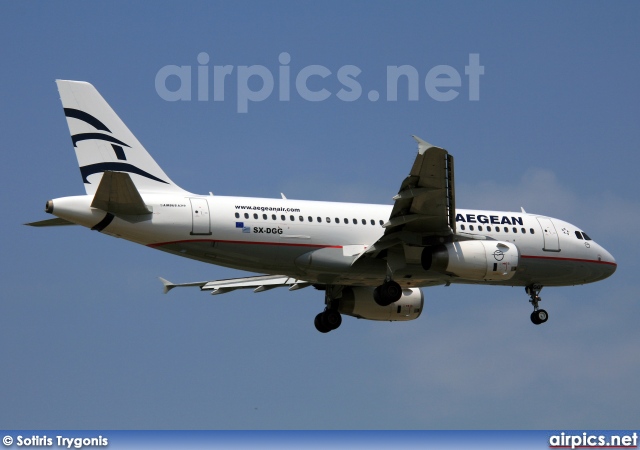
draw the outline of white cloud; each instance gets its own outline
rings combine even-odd
[[[562,183],[553,171],[535,168],[527,170],[517,184],[502,184],[495,181],[488,181],[473,185],[459,182],[456,188],[456,204],[458,208],[469,208],[519,211],[522,206],[527,212],[556,217],[572,223],[584,229],[597,240],[604,241],[601,236],[607,236],[608,241],[616,238],[631,239],[635,233],[635,228],[625,224],[640,222],[640,202],[634,199],[623,197],[610,191],[604,191],[592,196],[581,195]]]

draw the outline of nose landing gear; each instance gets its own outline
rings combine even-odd
[[[541,300],[539,296],[540,291],[542,290],[543,286],[539,285],[530,285],[525,288],[526,293],[529,294],[530,298],[529,302],[531,303],[534,309],[530,316],[531,320],[535,325],[539,325],[546,322],[548,319],[548,313],[543,309],[539,309],[538,305]]]

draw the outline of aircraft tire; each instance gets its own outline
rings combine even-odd
[[[327,328],[330,330],[334,330],[338,328],[342,323],[342,319],[341,315],[337,310],[333,309],[328,309],[322,313],[322,318],[321,320],[325,328]]]
[[[323,317],[324,313],[320,313],[315,317],[314,322],[314,324],[317,330],[318,331],[322,333],[328,333],[330,330],[324,323]]]
[[[548,319],[548,314],[546,310],[540,309],[533,311],[531,315],[531,320],[535,325],[539,325],[546,322]]]
[[[386,282],[374,289],[373,297],[376,303],[381,306],[388,306],[397,301],[401,298],[402,294],[402,289],[400,285],[395,281],[391,280]]]

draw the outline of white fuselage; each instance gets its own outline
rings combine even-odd
[[[101,232],[185,257],[242,270],[273,274],[284,274],[311,282],[376,286],[385,278],[387,267],[385,260],[368,259],[345,270],[341,267],[313,267],[309,264],[311,252],[326,248],[348,257],[360,254],[384,234],[383,224],[388,220],[392,206],[381,205],[256,198],[163,194],[143,194],[144,202],[153,212],[145,216],[115,216]],[[514,276],[506,281],[469,280],[423,269],[420,263],[420,248],[405,247],[406,264],[394,272],[395,279],[405,288],[448,283],[478,283],[525,286],[536,284],[548,286],[577,285],[596,281],[608,277],[616,268],[615,260],[605,249],[593,241],[584,238],[579,228],[562,220],[524,213],[457,209],[456,214],[457,235],[471,239],[486,239],[513,243],[519,251],[519,261]],[[54,199],[53,215],[90,228],[105,220],[105,212],[90,206],[93,197],[89,195]]]

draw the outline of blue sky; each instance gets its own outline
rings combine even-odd
[[[0,374],[0,423],[4,428],[193,429],[367,429],[638,428],[640,361],[637,293],[638,155],[640,108],[639,3],[561,2],[227,2],[1,3],[0,8],[4,163],[0,168],[2,182],[0,226],[2,244],[0,352],[6,364]],[[214,297],[186,288],[164,296],[157,276],[180,282],[233,277],[243,273],[179,258],[76,227],[33,229],[21,224],[47,218],[43,210],[47,199],[84,193],[55,84],[57,78],[92,82],[172,179],[190,192],[277,197],[390,204],[416,153],[413,133],[455,155],[457,206],[534,212],[561,218],[584,229],[615,256],[620,266],[613,277],[594,285],[543,289],[541,296],[551,319],[543,326],[533,327],[526,295],[521,288],[456,286],[425,289],[425,315],[410,323],[378,323],[345,318],[341,329],[323,336],[313,328],[313,317],[323,308],[322,294],[309,289],[298,291],[240,292]],[[311,89],[327,88],[332,94],[326,101],[307,102],[292,89],[290,102],[279,101],[277,92],[238,114],[238,66],[262,65],[277,76],[283,51],[289,53],[292,79],[307,65],[324,65],[332,75],[308,80]],[[165,102],[155,89],[156,74],[166,65],[191,66],[195,75],[201,51],[211,56],[207,67],[234,65],[222,102],[192,100]],[[409,101],[402,86],[394,103],[384,95],[387,66],[413,65],[421,79],[418,101]],[[462,75],[457,98],[444,102],[431,99],[423,84],[429,70],[444,64]],[[359,67],[363,95],[352,103],[339,100],[337,70],[346,65]],[[480,55],[480,100],[471,102],[465,67],[471,54]],[[383,94],[377,102],[367,99],[372,88]]]

